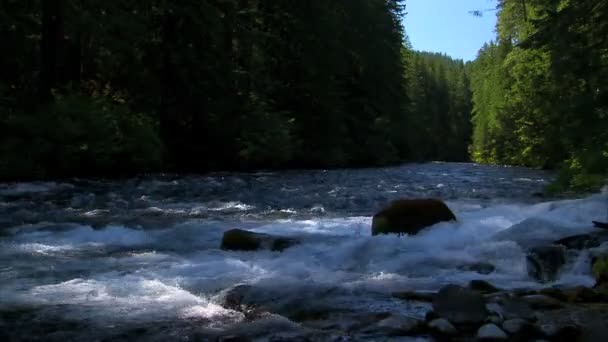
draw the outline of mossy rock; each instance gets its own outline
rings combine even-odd
[[[425,228],[441,222],[452,221],[456,220],[456,217],[443,201],[436,199],[402,199],[394,201],[386,208],[374,215],[372,223],[372,235],[387,234],[406,234],[413,235]]]
[[[297,240],[292,238],[273,236],[268,234],[258,233],[240,229],[232,229],[224,233],[221,244],[221,249],[226,250],[249,251],[264,249],[275,251],[282,251],[300,242]]]
[[[596,280],[596,287],[601,288],[608,288],[608,255],[602,255],[594,260],[592,268],[593,274]]]

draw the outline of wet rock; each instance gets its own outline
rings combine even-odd
[[[231,289],[224,295],[223,300],[222,306],[233,310],[237,310],[241,305],[246,292],[252,287],[249,285],[237,285]]]
[[[529,276],[534,279],[541,282],[548,282],[553,281],[556,279],[561,268],[566,263],[566,248],[562,246],[554,245],[544,246],[532,248],[529,252],[526,258],[527,271]]]
[[[476,263],[459,267],[460,270],[465,271],[470,271],[485,275],[489,274],[495,271],[495,266],[489,263],[479,262],[480,263]]]
[[[401,315],[391,315],[391,316],[380,321],[373,326],[368,328],[368,330],[373,332],[388,336],[399,336],[412,335],[417,333],[421,331],[424,326],[424,322],[420,320],[413,318]]]
[[[528,303],[533,308],[531,309],[550,310],[558,309],[563,306],[561,302],[551,297],[540,294],[534,295],[528,295],[521,298]]]
[[[438,316],[446,319],[455,324],[471,324],[482,323],[488,315],[483,296],[478,292],[456,285],[447,285],[440,290],[433,301],[433,310]]]
[[[556,299],[560,301],[567,301],[567,297],[566,292],[570,290],[571,289],[563,289],[551,287],[552,288],[544,288],[539,291],[536,293],[530,293],[533,294],[541,294]]]
[[[494,235],[494,240],[501,241],[513,241],[525,249],[530,249],[535,247],[551,245],[554,241],[580,233],[579,229],[575,227],[571,227],[552,221],[534,217],[525,220],[513,226]]]
[[[488,282],[487,282],[483,280],[472,280],[468,285],[469,288],[476,291],[486,294],[494,293],[502,291]]]
[[[503,323],[504,321],[502,317],[497,315],[490,315],[486,320],[487,323],[492,323],[498,325],[504,324]]]
[[[567,324],[551,323],[541,325],[538,330],[544,337],[549,339],[553,341],[575,341],[580,334],[581,331],[580,328],[572,324]]]
[[[415,301],[430,302],[433,300],[436,295],[436,292],[424,291],[404,291],[402,292],[396,292],[392,293],[393,297],[405,300]]]
[[[507,340],[508,338],[507,334],[496,325],[490,323],[483,326],[479,328],[477,335],[477,339],[483,341],[492,341]]]
[[[334,313],[310,320],[297,321],[303,325],[317,330],[349,332],[350,333],[360,331],[358,332],[377,333],[379,328],[375,325],[381,321],[390,317],[391,313]]]
[[[523,300],[518,298],[509,298],[502,303],[502,307],[503,313],[505,320],[516,319],[523,319],[527,320],[532,321],[536,320],[536,313],[532,308],[530,304]]]
[[[532,326],[528,321],[521,319],[509,319],[511,320],[504,321],[502,325],[503,330],[509,334],[512,335],[518,335],[523,333],[527,330],[531,328]]]
[[[447,336],[453,336],[458,334],[458,331],[448,320],[441,318],[437,319],[435,319],[431,321],[428,325],[429,328],[433,331],[439,334]]]
[[[274,236],[267,234],[259,233],[238,229],[234,229],[225,232],[222,239],[221,245],[221,249],[228,250],[253,251],[255,250],[264,249],[275,251],[281,251],[294,245],[299,243],[296,239]]]
[[[456,220],[454,215],[444,202],[436,199],[403,199],[394,201],[386,208],[374,215],[372,222],[372,235],[385,234],[406,234],[413,235],[425,228],[431,226],[440,222]]]
[[[557,245],[562,245],[568,249],[581,250],[593,248],[598,247],[603,243],[608,241],[608,232],[602,231],[600,232],[593,232],[586,234],[582,234],[570,236],[556,241],[553,243]]]
[[[551,290],[553,291],[545,290],[541,291],[541,293],[554,298],[558,300],[564,301],[570,303],[583,303],[604,302],[608,301],[608,293],[606,293],[600,289],[593,289],[582,286],[577,286],[577,287],[560,290]]]

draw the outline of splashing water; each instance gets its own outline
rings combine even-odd
[[[591,231],[590,221],[605,212],[605,194],[579,199],[541,202],[533,196],[550,180],[550,174],[532,170],[459,164],[425,164],[386,169],[216,175],[204,177],[150,177],[118,182],[79,180],[66,184],[38,183],[0,185],[0,313],[0,322],[12,329],[25,329],[15,322],[29,320],[63,322],[55,330],[91,333],[91,326],[111,328],[97,329],[99,337],[115,337],[136,326],[184,330],[193,321],[207,333],[229,329],[247,321],[243,313],[220,306],[223,293],[243,283],[255,287],[257,300],[281,314],[301,305],[330,307],[343,310],[394,311],[414,315],[424,314],[418,306],[391,298],[390,292],[408,290],[435,290],[447,283],[465,284],[474,279],[483,279],[504,288],[541,287],[527,275],[524,243],[531,241],[550,241]],[[392,199],[402,197],[442,197],[460,220],[436,225],[413,237],[370,236],[371,215]],[[302,243],[283,252],[229,252],[218,249],[223,231],[236,227],[301,239]],[[592,284],[586,255],[580,255],[553,285]],[[493,264],[497,269],[486,276],[462,268],[480,262]],[[268,324],[284,325],[287,321],[274,317]]]

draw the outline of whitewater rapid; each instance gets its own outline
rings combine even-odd
[[[255,194],[246,193],[231,199],[222,194],[194,201],[171,192],[172,181],[154,180],[156,187],[179,200],[162,201],[162,191],[150,191],[155,202],[137,194],[130,199],[118,194],[101,205],[93,204],[76,208],[75,201],[85,201],[90,190],[77,184],[38,183],[2,185],[0,206],[6,214],[18,204],[25,210],[32,210],[31,203],[47,203],[44,217],[16,224],[9,218],[0,234],[0,311],[35,310],[37,317],[60,317],[72,321],[94,323],[113,328],[155,322],[198,322],[210,329],[226,329],[246,321],[242,313],[221,306],[225,292],[239,285],[255,286],[257,300],[281,312],[294,305],[329,306],[346,310],[395,311],[422,316],[425,309],[391,298],[392,291],[435,290],[448,283],[465,284],[474,279],[482,279],[504,288],[532,288],[561,285],[594,285],[585,254],[573,258],[554,284],[540,284],[529,277],[526,268],[525,242],[530,241],[549,243],[561,238],[592,231],[591,219],[602,219],[608,204],[606,195],[594,195],[572,200],[540,200],[530,195],[547,183],[548,175],[534,173],[536,180],[522,170],[529,178],[509,178],[510,182],[527,184],[511,197],[487,197],[499,190],[491,189],[482,196],[447,196],[447,204],[456,214],[458,221],[438,224],[415,236],[370,236],[371,215],[376,208],[339,209],[340,205],[301,200],[309,197],[318,199],[319,187],[299,197],[278,181],[279,190],[294,198],[283,206],[276,207],[247,199]],[[221,251],[219,247],[223,231],[237,227],[254,231],[298,238],[303,242],[281,253],[268,251],[244,252]],[[425,186],[418,192],[449,191],[448,165],[428,167],[444,181],[431,180],[434,184],[415,184],[410,187]],[[495,271],[486,275],[466,270],[466,266],[481,262],[495,265]],[[374,188],[385,171],[381,170],[367,177],[361,187]],[[383,192],[366,190],[362,203],[369,203]],[[392,186],[390,191],[380,202],[402,195]],[[122,201],[132,207],[118,212],[112,206]],[[329,183],[325,195],[345,190]],[[47,204],[66,191],[70,194],[56,204]],[[105,216],[114,217],[110,222],[90,220]],[[307,183],[291,187],[306,192]],[[469,189],[481,186],[471,179]],[[231,178],[227,175],[223,182],[239,182]],[[292,324],[278,319],[272,324]],[[143,203],[138,206],[130,204],[138,200]],[[500,170],[490,169],[503,178]],[[281,177],[273,174],[256,177]],[[207,187],[222,187],[211,182]],[[349,191],[356,192],[356,182]]]

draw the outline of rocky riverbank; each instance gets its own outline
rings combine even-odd
[[[608,291],[583,287],[565,288],[548,288],[540,290],[502,290],[482,281],[473,281],[466,287],[447,285],[437,292],[393,292],[395,298],[426,309],[425,317],[410,316],[395,312],[359,312],[334,310],[317,306],[309,308],[302,301],[296,305],[279,305],[268,297],[264,298],[252,286],[238,286],[224,294],[222,305],[241,312],[252,322],[259,322],[284,320],[284,331],[275,331],[270,340],[324,341],[391,340],[407,340],[406,338],[420,338],[424,340],[445,341],[581,341],[589,342],[608,340]],[[235,330],[231,333],[217,337],[218,341],[251,341],[266,340],[248,332]]]

